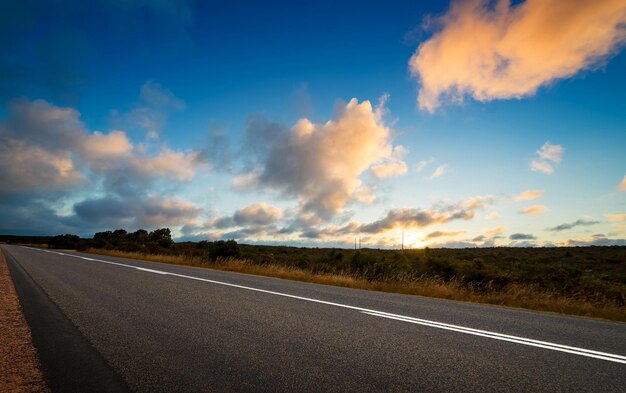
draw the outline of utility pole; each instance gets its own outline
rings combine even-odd
[[[357,247],[357,237],[355,237],[354,242],[354,248],[356,251]]]
[[[401,245],[401,251],[403,254],[404,250],[404,228],[402,228]]]

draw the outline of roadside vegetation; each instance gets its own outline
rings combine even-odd
[[[626,322],[626,247],[514,248],[425,249],[405,250],[299,248],[295,247],[244,245],[231,241],[172,242],[169,229],[165,228],[150,232],[141,230],[130,233],[120,230],[97,233],[92,239],[81,239],[73,235],[63,235],[41,240],[51,248],[72,249],[99,254],[210,268],[362,289],[417,295],[524,308],[608,319]]]

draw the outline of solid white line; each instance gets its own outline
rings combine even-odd
[[[461,329],[470,335],[475,333],[485,335],[494,336],[494,338],[511,339],[519,341],[524,341],[530,343],[570,350],[609,357],[620,359],[626,361],[626,356],[612,354],[604,352],[596,351],[548,342],[509,335],[488,331],[476,329],[427,320],[383,312],[368,313],[368,314],[383,317],[400,317],[407,322],[420,324],[439,325],[436,327]]]
[[[438,323],[429,323],[426,321],[417,321],[410,318],[399,316],[382,314],[373,312],[367,312],[363,311],[363,313],[370,315],[406,322],[447,330],[498,340],[516,343],[528,346],[541,348],[588,357],[614,362],[624,364],[626,364],[626,360],[621,359],[623,356],[611,354],[599,355],[596,351],[592,351],[581,348],[563,346],[547,342],[542,345],[540,341],[521,338],[516,340],[515,336],[502,337],[503,335],[494,334],[490,332],[483,333],[462,327],[455,327],[454,325],[444,326]]]
[[[311,302],[360,311],[365,314],[411,323],[467,334],[541,348],[613,362],[626,364],[626,356],[591,350],[587,349],[504,334],[434,321],[422,319],[354,306],[283,293],[235,284],[153,269],[76,255],[34,248],[26,247],[30,249],[97,262],[118,266],[161,275],[167,275],[220,285],[264,293]]]

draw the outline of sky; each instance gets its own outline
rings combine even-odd
[[[626,0],[425,1],[355,2],[273,2],[144,0],[0,1],[0,233],[27,235],[76,234],[87,237],[104,230],[170,228],[176,240],[234,239],[242,243],[324,247],[353,247],[357,238],[364,247],[400,248],[403,234],[406,248],[454,247],[626,245]]]

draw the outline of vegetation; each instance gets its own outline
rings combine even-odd
[[[274,246],[241,245],[232,240],[211,242],[173,242],[168,228],[149,232],[141,230],[131,233],[119,230],[98,233],[91,239],[79,239],[76,249],[103,254],[206,267],[359,288],[489,303],[626,321],[626,247],[515,248],[422,249],[416,250],[341,249],[305,248]],[[71,235],[61,235],[47,240],[51,246],[65,248],[77,239]]]

